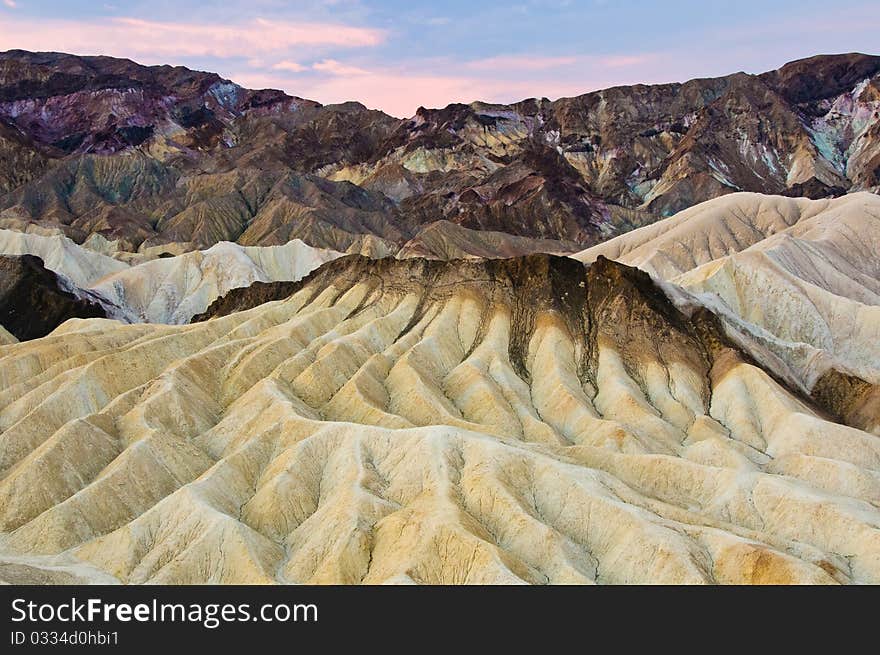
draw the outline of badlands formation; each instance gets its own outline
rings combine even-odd
[[[833,402],[809,394],[768,367],[767,349],[754,349],[693,298],[668,294],[644,272],[598,257],[588,266],[570,258],[535,255],[526,258],[448,262],[345,257],[325,264],[274,302],[240,289],[230,314],[219,301],[193,325],[124,325],[105,319],[70,320],[43,339],[0,346],[0,579],[24,582],[228,583],[880,583],[880,445],[877,404],[861,407],[855,422],[838,415]]]
[[[571,98],[449,105],[402,120],[354,103],[327,106],[272,90],[251,91],[211,73],[111,58],[14,51],[0,53],[0,583],[880,583],[880,197],[880,57],[857,54],[818,56],[765,73],[606,89]]]
[[[182,324],[189,322],[193,316],[204,311],[216,299],[233,289],[259,282],[298,280],[325,262],[343,254],[314,248],[295,239],[282,246],[246,247],[226,242],[219,243],[204,251],[187,252],[176,256],[148,259],[143,256],[131,258],[126,262],[76,244],[59,233],[49,236],[0,229],[0,255],[12,260],[23,255],[39,257],[45,267],[59,276],[68,291],[100,306],[102,313],[87,315],[111,317],[130,323],[139,322]],[[27,313],[45,323],[52,321],[50,316],[37,317],[32,308],[23,304],[15,309],[23,314]]]
[[[587,263],[601,255],[637,267],[687,290],[721,317],[727,326],[764,353],[774,370],[807,393],[828,395],[830,387],[844,383],[839,372],[856,387],[838,400],[880,405],[880,196],[862,192],[836,199],[815,200],[738,193],[703,203],[666,220],[638,230],[575,255]],[[876,419],[870,424],[868,413],[862,426],[878,432]]]

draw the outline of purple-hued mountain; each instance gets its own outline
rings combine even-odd
[[[0,227],[22,230],[33,224],[59,230],[80,243],[98,234],[119,250],[181,252],[226,240],[248,245],[277,245],[297,237],[314,246],[371,254],[407,253],[440,258],[490,254],[508,256],[535,251],[572,252],[708,199],[739,190],[817,198],[880,188],[880,57],[859,54],[816,56],[761,75],[739,74],[665,85],[618,87],[554,101],[531,99],[510,105],[476,103],[421,110],[404,121],[353,103],[325,106],[273,90],[250,91],[214,74],[167,66],[147,67],[122,59],[11,51],[0,54]]]

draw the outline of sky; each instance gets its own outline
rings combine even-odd
[[[622,84],[674,82],[741,71],[758,72],[774,69],[791,60],[822,53],[862,52],[880,55],[880,3],[862,0],[741,0],[737,2],[706,0],[455,0],[428,2],[393,0],[317,0],[309,2],[270,0],[0,0],[0,51],[15,48],[127,57],[143,64],[172,64],[216,72],[248,88],[275,88],[326,104],[354,100],[399,117],[411,117],[419,106],[441,107],[451,102],[511,102],[531,97],[559,98]]]

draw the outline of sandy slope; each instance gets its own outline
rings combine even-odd
[[[880,582],[880,438],[827,419],[827,414],[745,358],[721,333],[708,313],[680,314],[646,277],[602,259],[587,272],[572,259],[536,257],[525,260],[464,263],[345,259],[326,265],[290,298],[192,325],[123,325],[107,320],[70,321],[46,338],[0,349],[0,578],[173,583],[223,582],[410,583],[789,583]]]
[[[325,262],[341,256],[341,253],[313,248],[298,240],[294,240],[282,246],[246,247],[227,242],[221,242],[204,251],[196,251],[169,258],[157,259],[102,278],[91,287],[125,310],[124,317],[133,322],[141,321],[178,324],[188,322],[192,316],[205,310],[212,301],[234,288],[247,286],[254,282],[298,280]]]
[[[310,247],[296,239],[282,246],[262,247],[247,247],[227,242],[221,242],[204,251],[189,252],[173,257],[155,259],[132,266],[108,256],[80,246],[63,236],[45,236],[0,229],[0,255],[32,254],[41,257],[47,268],[68,279],[77,287],[95,292],[108,301],[109,314],[128,322],[187,323],[192,316],[205,310],[211,302],[231,289],[249,285],[255,281],[298,280],[315,268],[342,254]]]
[[[880,197],[865,192],[827,201],[736,193],[697,205],[672,217],[579,253],[576,258],[587,263],[602,255],[630,264],[686,288],[725,316],[729,324],[747,332],[786,363],[808,389],[831,366],[844,369],[872,383],[880,382]]]
[[[18,342],[18,340],[4,328],[0,324],[0,346],[10,345]]]
[[[42,259],[46,268],[65,277],[78,287],[87,289],[104,276],[127,270],[130,266],[123,262],[81,246],[61,234],[50,236],[4,229],[0,229],[0,255],[34,255]]]

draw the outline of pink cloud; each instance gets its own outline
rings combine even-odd
[[[129,57],[145,63],[186,63],[186,57],[210,57],[242,61],[237,72],[217,63],[220,74],[250,88],[278,88],[292,94],[326,103],[356,100],[399,117],[411,117],[419,106],[441,107],[453,102],[513,102],[524,98],[574,96],[609,85],[669,80],[669,66],[660,55],[554,56],[503,55],[463,63],[444,58],[414,61],[403,64],[365,64],[362,55],[355,64],[328,56],[344,49],[380,46],[388,35],[384,30],[320,22],[271,21],[256,19],[237,24],[178,23],[126,18],[103,18],[84,20],[40,20],[7,14],[0,23],[0,50],[19,48]]]
[[[178,23],[151,21],[131,18],[108,18],[92,20],[40,20],[14,17],[0,22],[0,50],[16,48],[59,51],[132,57],[165,63],[169,58],[187,56],[237,57],[245,53],[256,56],[282,53],[294,48],[319,46],[356,47],[376,46],[383,42],[386,33],[380,30],[327,23],[254,20],[238,25],[221,25],[205,23]]]
[[[332,59],[326,59],[312,64],[312,69],[332,75],[337,76],[349,76],[370,75],[369,71],[356,67],[343,64],[336,60]]]
[[[272,67],[273,70],[280,70],[292,72],[302,72],[308,69],[297,62],[287,60],[276,63]],[[260,64],[255,63],[254,66],[259,68]]]
[[[3,0],[3,4],[7,7],[13,9],[17,7],[16,1],[12,0]]]

